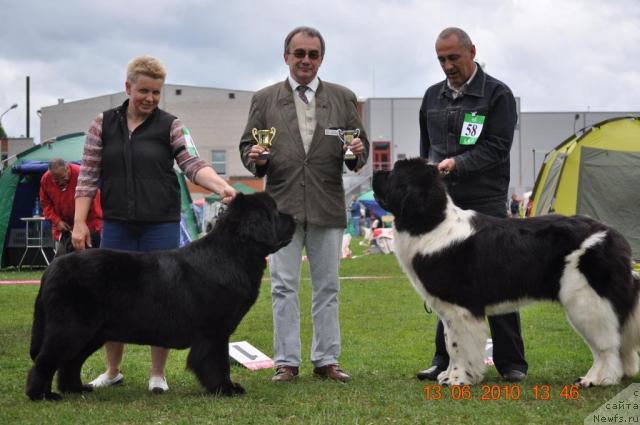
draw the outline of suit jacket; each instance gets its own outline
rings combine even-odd
[[[266,191],[274,197],[280,211],[291,214],[298,222],[330,227],[346,227],[346,208],[342,177],[344,160],[343,144],[337,136],[325,135],[325,129],[358,129],[366,151],[355,160],[347,161],[347,166],[353,170],[360,169],[368,160],[369,144],[357,111],[357,99],[353,92],[343,86],[321,81],[315,95],[317,125],[307,153],[305,153],[298,123],[292,89],[287,80],[260,90],[253,95],[248,121],[239,145],[242,160],[246,168],[258,177],[266,176]],[[267,129],[276,127],[276,135],[273,141],[269,163],[260,167],[249,161],[248,153],[255,142],[252,135],[252,128]]]

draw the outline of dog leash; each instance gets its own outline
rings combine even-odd
[[[432,314],[433,310],[432,312],[432,309],[427,305],[426,300],[423,305],[424,305],[424,308],[427,314]]]

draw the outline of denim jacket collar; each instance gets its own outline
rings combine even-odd
[[[464,89],[463,95],[460,98],[464,96],[472,96],[482,98],[484,94],[486,79],[486,75],[483,70],[481,66],[476,61],[477,72],[470,85],[466,86]],[[448,87],[446,79],[442,83],[440,92],[438,97],[447,97],[453,99],[451,91]]]

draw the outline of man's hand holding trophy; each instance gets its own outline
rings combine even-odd
[[[343,145],[344,153],[344,160],[352,160],[356,159],[358,155],[364,153],[365,149],[364,145],[359,137],[360,129],[332,129],[325,129],[325,135],[337,136]]]
[[[256,143],[251,149],[248,156],[258,165],[264,165],[269,161],[271,147],[276,134],[276,130],[274,126],[269,129],[262,129],[252,128],[252,135]]]
[[[338,136],[341,141],[345,147],[344,160],[351,160],[356,159],[357,155],[364,151],[364,147],[359,137],[360,129],[350,130],[346,130],[338,129]]]

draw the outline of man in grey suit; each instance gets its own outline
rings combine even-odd
[[[287,80],[262,89],[253,96],[247,124],[239,145],[244,166],[258,177],[266,176],[266,191],[274,197],[280,211],[290,214],[296,219],[297,228],[291,243],[270,257],[274,334],[275,382],[290,382],[298,375],[301,359],[299,292],[302,252],[304,247],[309,260],[312,285],[312,306],[313,334],[311,358],[316,376],[346,382],[351,377],[341,369],[338,363],[341,347],[338,307],[339,278],[338,273],[342,237],[346,222],[345,195],[342,182],[343,162],[351,170],[360,169],[367,161],[369,145],[357,112],[357,101],[354,93],[344,87],[319,80],[317,73],[325,53],[324,39],[316,29],[298,26],[287,35],[284,45],[284,59],[289,68],[290,74]],[[267,159],[258,158],[266,149],[254,143],[251,130],[276,128],[276,134]],[[360,137],[354,138],[350,148],[356,159],[344,159],[345,147],[336,134],[336,129],[360,129]]]

